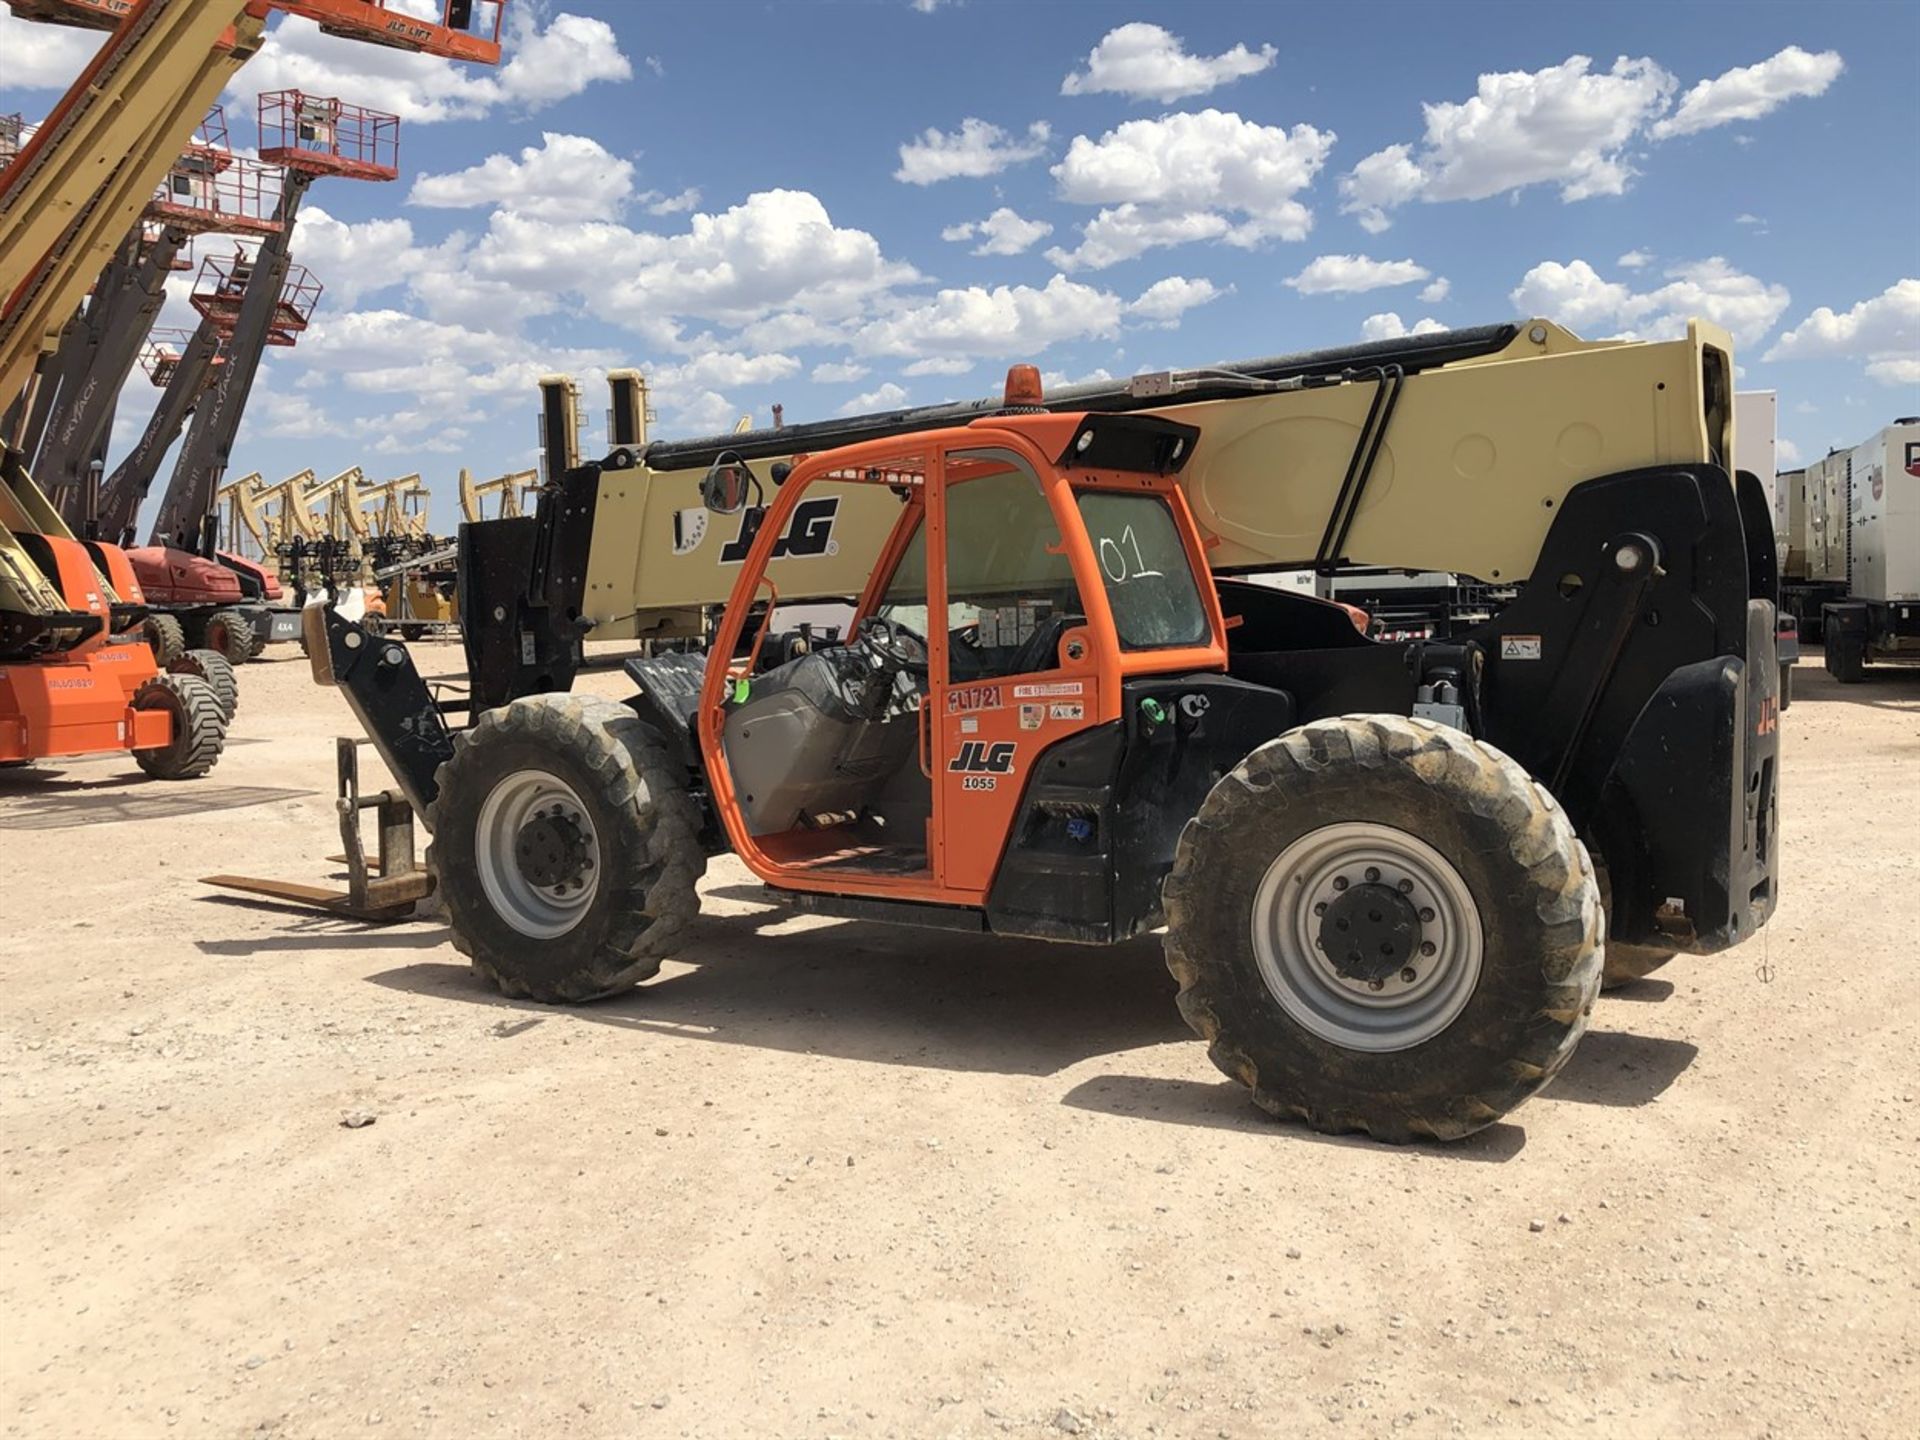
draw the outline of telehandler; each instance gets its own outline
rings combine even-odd
[[[1708,325],[1666,345],[1588,345],[1541,321],[1044,395],[1033,367],[1016,366],[999,401],[632,450],[568,471],[543,494],[538,517],[464,526],[459,559],[472,694],[462,706],[435,701],[404,648],[318,607],[305,616],[317,680],[341,686],[401,789],[383,799],[383,846],[409,806],[431,829],[430,879],[383,867],[380,885],[438,884],[457,945],[505,994],[569,1003],[617,992],[651,975],[684,937],[708,855],[732,849],[778,902],[821,915],[1087,944],[1118,943],[1162,926],[1184,1017],[1265,1110],[1394,1141],[1465,1136],[1511,1110],[1559,1071],[1586,1025],[1613,930],[1634,968],[1737,943],[1774,907],[1778,758],[1771,519],[1756,477],[1731,474],[1731,343]],[[739,525],[719,627],[707,654],[649,654],[626,663],[637,690],[625,703],[569,694],[605,497],[660,470],[666,456],[706,461],[696,494],[717,532]],[[1394,563],[1523,581],[1518,600],[1453,643],[1376,643],[1342,606],[1235,578],[1264,557],[1220,532],[1226,505],[1274,550],[1308,534],[1300,561]],[[828,595],[795,560],[795,534],[853,585],[849,636],[769,668],[760,663],[781,605]],[[750,462],[761,443],[787,447],[763,476]]]

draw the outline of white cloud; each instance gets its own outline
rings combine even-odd
[[[874,390],[860,394],[840,407],[839,414],[845,416],[900,408],[908,398],[908,391],[896,383],[889,381],[882,384]]]
[[[755,354],[709,351],[678,365],[657,367],[649,379],[657,387],[671,388],[678,386],[709,388],[762,384],[790,377],[802,368],[799,360],[784,354]]]
[[[1586,261],[1543,262],[1529,270],[1509,298],[1522,314],[1541,314],[1590,335],[1597,329],[1616,326],[1626,337],[1662,337],[1681,334],[1689,316],[1700,316],[1726,328],[1741,348],[1759,344],[1791,301],[1785,286],[1769,285],[1735,268],[1718,256],[1671,267],[1664,273],[1669,283],[1649,292],[1636,292],[1623,283],[1606,281]]]
[[[1363,159],[1341,180],[1342,210],[1358,214],[1369,229],[1385,229],[1388,211],[1417,197],[1429,201],[1481,199],[1543,183],[1558,184],[1563,201],[1623,193],[1632,174],[1626,148],[1647,123],[1664,110],[1676,85],[1673,77],[1650,59],[1619,58],[1608,71],[1594,74],[1590,57],[1576,55],[1543,70],[1482,74],[1472,99],[1424,105],[1425,131],[1418,159],[1409,144],[1390,146]]]
[[[1150,99],[1164,103],[1209,92],[1223,84],[1262,72],[1271,66],[1278,51],[1269,43],[1252,52],[1243,42],[1214,57],[1188,55],[1182,40],[1159,25],[1134,21],[1109,31],[1089,54],[1085,72],[1070,73],[1061,84],[1062,95],[1117,93],[1136,99]]]
[[[920,14],[932,14],[945,0],[910,0],[911,8]]]
[[[903,373],[909,377],[950,376],[968,373],[976,367],[972,359],[935,357],[918,360],[904,367]]]
[[[1103,366],[1078,377],[1070,376],[1062,371],[1043,371],[1042,376],[1043,391],[1048,392],[1075,385],[1109,382],[1114,378]]]
[[[1819,307],[1781,337],[1763,356],[1768,360],[1840,359],[1865,360],[1867,377],[1888,385],[1920,385],[1920,279],[1904,278],[1875,296],[1838,313],[1826,306]]]
[[[1654,258],[1652,254],[1639,249],[1635,249],[1623,254],[1616,260],[1616,264],[1619,268],[1636,269],[1645,267]]]
[[[908,184],[926,185],[953,178],[982,178],[1044,155],[1051,130],[1046,121],[1033,122],[1023,139],[989,122],[968,116],[958,131],[946,133],[930,127],[919,138],[899,146],[900,164],[893,177]]]
[[[1802,452],[1792,440],[1780,435],[1776,440],[1776,465],[1792,468],[1800,466],[1802,462]]]
[[[1257,124],[1232,113],[1209,109],[1123,123],[1097,140],[1076,135],[1062,161],[1051,169],[1064,200],[1107,207],[1084,228],[1079,248],[1048,250],[1048,258],[1063,268],[1102,268],[1154,247],[1215,238],[1247,248],[1271,238],[1302,240],[1312,227],[1311,211],[1295,197],[1310,185],[1330,152],[1336,136],[1303,124],[1290,130]]]
[[[871,372],[868,366],[854,362],[826,362],[814,366],[809,378],[816,383],[834,384],[856,382]]]
[[[658,196],[656,191],[640,197],[645,202],[648,213],[655,216],[663,216],[691,211],[699,205],[702,193],[699,187],[689,187],[671,196]]]
[[[1422,289],[1418,294],[1418,299],[1424,303],[1435,304],[1445,301],[1450,293],[1450,280],[1445,277],[1438,277]]]
[[[643,62],[648,71],[658,78],[663,78],[667,72],[663,61],[658,55],[646,55]]]
[[[541,145],[523,147],[518,160],[496,153],[477,165],[453,173],[420,175],[414,182],[407,203],[428,208],[469,208],[493,204],[521,214],[556,220],[618,217],[632,191],[634,166],[588,137],[544,132]]]
[[[1411,146],[1398,143],[1366,156],[1339,183],[1343,213],[1355,213],[1362,228],[1375,235],[1390,228],[1391,221],[1386,212],[1418,196],[1426,183],[1426,175],[1411,158]]]
[[[4,73],[0,75],[8,90],[66,90],[93,58],[106,37],[104,33],[18,19],[10,10],[0,10],[0,55],[5,55]]]
[[[854,349],[864,354],[919,357],[933,355],[1024,360],[1063,340],[1114,336],[1118,332],[1124,307],[1118,296],[1055,275],[1046,287],[1010,286],[943,289],[930,300],[907,304],[860,328],[853,339]]]
[[[1743,211],[1735,217],[1735,223],[1745,226],[1760,226],[1766,224],[1763,218]]]
[[[1191,279],[1178,275],[1166,277],[1154,283],[1127,307],[1127,315],[1168,328],[1176,326],[1186,311],[1211,302],[1227,293],[1206,279]]]
[[[1318,257],[1283,283],[1303,294],[1350,294],[1413,283],[1428,279],[1431,272],[1411,260],[1376,261],[1366,256],[1331,254]]]
[[[992,212],[985,220],[946,227],[941,232],[941,239],[952,242],[959,242],[978,237],[982,242],[971,252],[976,255],[1012,255],[1022,253],[1054,230],[1050,223],[1025,219],[1009,207],[1002,207]]]
[[[496,70],[323,34],[311,20],[283,17],[260,50],[230,84],[225,97],[231,108],[250,108],[256,92],[295,88],[396,114],[404,121],[423,123],[480,118],[501,107],[530,111],[584,92],[595,81],[627,81],[633,70],[611,26],[602,20],[561,12],[543,27],[529,5],[509,6],[503,65]]]
[[[1791,45],[1770,58],[1753,65],[1731,69],[1716,78],[1702,80],[1686,92],[1672,114],[1654,124],[1649,133],[1656,139],[1688,134],[1734,122],[1761,118],[1790,99],[1822,95],[1845,67],[1837,52],[1812,53]]]
[[[324,302],[329,308],[355,306],[363,297],[409,281],[423,253],[415,248],[412,227],[405,219],[380,219],[357,223],[339,221],[323,208],[309,202],[301,208],[295,232],[294,252],[326,286]]]
[[[1411,328],[1407,327],[1396,312],[1383,312],[1370,315],[1362,322],[1361,337],[1363,341],[1383,340],[1443,331],[1448,327],[1431,318],[1424,318],[1415,322]]]

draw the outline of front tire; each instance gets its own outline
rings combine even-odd
[[[135,692],[131,704],[137,710],[166,710],[172,719],[172,735],[167,746],[133,752],[136,763],[151,777],[168,780],[199,779],[212,769],[223,749],[227,723],[214,690],[198,675],[169,673],[153,676]]]
[[[237,710],[239,688],[236,673],[227,658],[215,650],[197,649],[188,651],[166,667],[168,673],[194,675],[205,681],[214,692],[224,719],[229,726]]]
[[[1460,1138],[1495,1121],[1543,1087],[1566,1062],[1585,1027],[1599,985],[1604,919],[1591,861],[1553,798],[1510,758],[1458,731],[1426,720],[1372,714],[1317,721],[1261,746],[1218,783],[1183,832],[1165,890],[1167,964],[1180,984],[1179,1006],[1220,1070],[1247,1085],[1261,1108],[1329,1132],[1363,1131],[1389,1142]]]
[[[245,612],[232,609],[220,609],[207,617],[201,631],[201,645],[197,647],[216,651],[236,667],[245,663],[251,658],[255,634],[254,627]]]
[[[698,910],[697,881],[706,868],[697,807],[688,791],[685,771],[631,710],[607,699],[541,694],[484,713],[438,771],[431,862],[450,917],[455,945],[503,994],[555,1003],[580,1002],[617,992],[655,974]]]
[[[157,666],[164,671],[186,654],[186,639],[184,627],[175,615],[151,611],[142,623],[141,634],[151,651]]]

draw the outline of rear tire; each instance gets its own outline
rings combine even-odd
[[[418,643],[426,637],[428,630],[428,625],[410,623],[401,625],[400,632],[403,640],[409,643]]]
[[[1247,1085],[1261,1108],[1329,1132],[1362,1131],[1391,1142],[1460,1138],[1498,1119],[1544,1086],[1565,1063],[1584,1029],[1598,988],[1604,921],[1590,858],[1555,801],[1510,758],[1458,731],[1426,720],[1370,714],[1317,721],[1261,746],[1217,784],[1181,836],[1165,891],[1167,964],[1180,984],[1179,1006],[1220,1070]],[[1324,938],[1355,903],[1353,936],[1367,920],[1405,914],[1412,929],[1338,957],[1315,942]],[[1344,972],[1377,967],[1376,948],[1395,966],[1380,982]]]
[[[170,780],[194,779],[206,775],[218,760],[224,745],[227,725],[214,690],[198,676],[187,674],[160,674],[148,680],[136,691],[131,703],[135,710],[166,710],[172,718],[172,738],[166,746],[132,752],[141,769],[154,778]]]
[[[187,652],[166,668],[168,673],[194,675],[205,681],[213,691],[220,705],[223,716],[229,727],[237,709],[239,688],[236,673],[226,657],[214,650],[196,649]]]
[[[259,658],[265,651],[269,643],[268,632],[257,627],[250,631],[250,640],[247,657],[249,661]]]
[[[235,667],[244,664],[251,657],[255,634],[254,628],[246,613],[237,610],[221,609],[208,616],[202,630],[202,647],[217,651]]]
[[[1788,663],[1779,667],[1778,703],[1780,711],[1784,712],[1791,707],[1794,664]]]
[[[156,665],[165,671],[187,651],[185,630],[177,616],[151,611],[141,625],[142,637],[152,652]]]
[[[1864,682],[1866,661],[1864,644],[1855,644],[1836,637],[1829,667],[1835,678],[1842,684],[1855,684]]]
[[[581,1002],[620,991],[656,973],[698,911],[696,885],[705,868],[698,809],[688,790],[685,769],[629,708],[608,700],[564,694],[527,697],[483,714],[438,771],[430,861],[450,917],[455,946],[504,994],[550,1002]]]

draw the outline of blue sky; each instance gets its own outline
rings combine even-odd
[[[1669,334],[1696,312],[1736,332],[1743,387],[1779,389],[1783,456],[1812,457],[1920,408],[1920,206],[1912,176],[1920,128],[1910,96],[1920,8],[1909,4],[1400,4],[1369,7],[892,0],[757,4],[514,0],[507,63],[496,73],[351,46],[287,20],[229,97],[235,142],[251,140],[250,94],[286,83],[403,113],[403,179],[387,186],[325,180],[312,191],[294,251],[330,288],[302,345],[271,355],[235,455],[239,470],[424,472],[441,526],[452,524],[457,467],[485,476],[529,463],[538,373],[580,372],[596,446],[608,366],[635,364],[655,378],[660,434],[706,433],[782,401],[788,420],[992,392],[1013,360],[1071,379],[1332,345],[1399,330],[1547,313],[1587,336]],[[39,118],[86,52],[86,37],[6,18],[0,26],[0,108]],[[126,443],[152,401],[139,376],[119,425]]]

